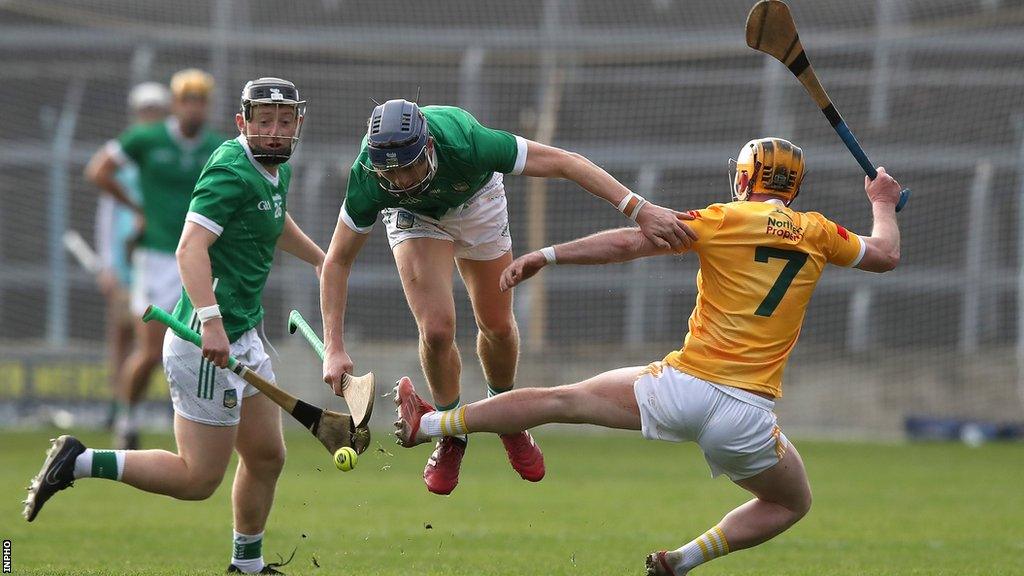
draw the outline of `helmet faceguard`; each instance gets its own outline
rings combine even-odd
[[[368,168],[374,173],[382,189],[395,196],[402,197],[415,197],[427,191],[437,171],[437,159],[425,116],[416,104],[405,100],[388,100],[374,109],[368,122],[367,145],[370,164]],[[397,175],[409,171],[422,172],[423,176],[412,185],[394,181]]]
[[[288,161],[298,144],[304,118],[306,100],[301,100],[293,82],[277,78],[266,77],[247,82],[241,93],[241,114],[245,122],[245,135],[254,159],[271,164],[278,164]],[[294,114],[295,130],[291,136],[281,136],[269,134],[259,134],[251,124],[255,107],[273,106],[275,110],[275,123],[283,108],[290,108]],[[273,143],[286,138],[287,145],[274,148]]]
[[[767,195],[779,198],[788,206],[798,195],[802,181],[806,173],[802,150],[788,141],[780,138],[763,138],[750,141],[741,148],[737,159],[728,161],[733,200],[747,200],[753,194]]]

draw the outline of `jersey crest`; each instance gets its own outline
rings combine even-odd
[[[396,228],[401,229],[409,229],[414,225],[415,219],[414,215],[412,213],[402,210],[398,210],[396,216]]]
[[[232,409],[236,407],[238,403],[237,393],[235,389],[231,388],[224,391],[223,400],[223,405],[225,408]]]

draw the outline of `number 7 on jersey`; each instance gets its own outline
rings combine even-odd
[[[754,261],[766,264],[772,258],[788,260],[779,276],[755,312],[756,316],[770,317],[778,306],[793,280],[807,260],[808,254],[802,252],[764,246],[758,246],[755,250]]]

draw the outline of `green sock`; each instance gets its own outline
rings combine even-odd
[[[101,450],[87,449],[75,459],[74,479],[87,477],[102,478],[119,481],[123,474],[125,463],[125,451],[119,450]]]
[[[490,398],[505,392],[509,391],[513,388],[503,389],[497,389],[493,388],[489,383],[487,386],[487,397]]]
[[[262,549],[263,531],[256,535],[248,535],[233,531],[233,550],[231,563],[243,571],[248,573],[261,571],[264,567],[264,563],[262,555]]]
[[[447,405],[441,406],[443,405],[437,405],[435,410],[442,411],[448,411],[457,408],[460,404],[461,399],[458,396],[453,402]]]

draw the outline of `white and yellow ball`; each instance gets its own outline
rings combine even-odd
[[[342,471],[349,471],[355,468],[359,456],[353,448],[346,446],[335,451],[333,459],[336,467]]]

